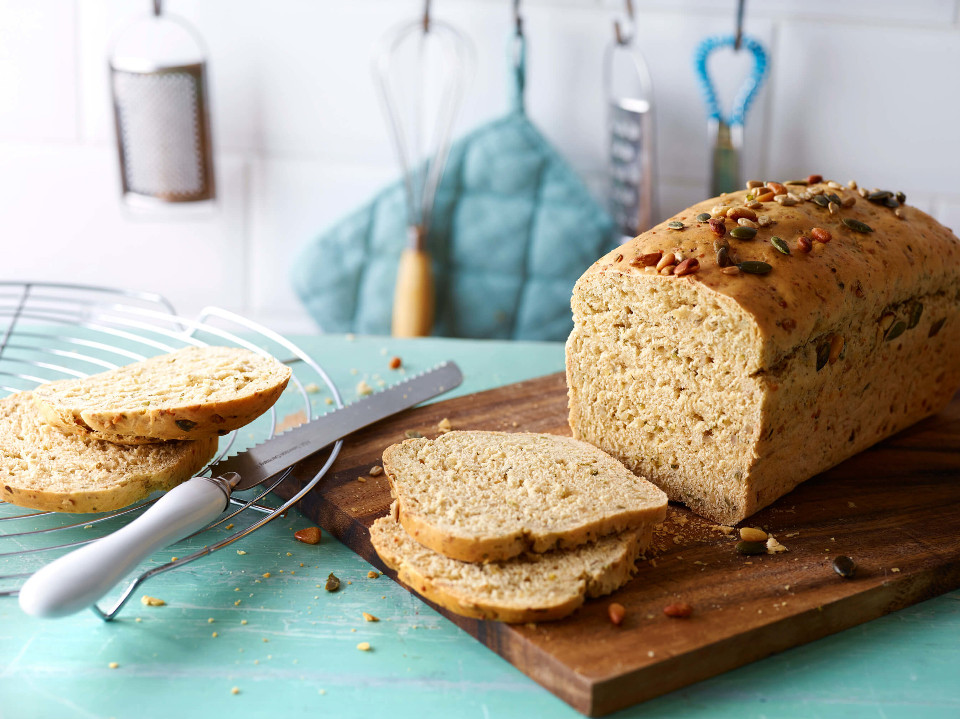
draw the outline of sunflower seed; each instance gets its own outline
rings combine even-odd
[[[902,204],[905,204],[906,200],[906,196],[902,191],[898,191],[895,196],[897,201]]]
[[[813,202],[821,207],[826,208],[830,205],[830,200],[825,196],[821,194],[813,197]]]
[[[834,558],[832,565],[835,572],[840,576],[846,579],[849,579],[855,577],[857,566],[853,559],[847,556],[839,556]]]
[[[893,197],[893,193],[888,191],[875,191],[868,194],[866,198],[868,201],[876,203],[883,203],[887,199]]]

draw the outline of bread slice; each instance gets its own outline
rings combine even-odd
[[[167,490],[193,476],[203,468],[216,452],[218,441],[216,437],[137,446],[123,446],[83,436],[67,434],[41,421],[30,393],[19,393],[0,400],[0,498],[15,505],[42,510],[81,513],[111,511],[131,504],[158,490]]]
[[[390,447],[383,453],[383,464],[397,502],[399,520],[411,538],[445,556],[470,563],[508,559],[527,551],[541,552],[572,547],[609,535],[658,523],[666,516],[667,497],[662,491],[592,445],[571,438],[546,434],[469,431],[454,431],[433,439],[411,439]]]
[[[425,598],[460,615],[516,623],[555,620],[571,614],[589,597],[597,597],[611,593],[626,583],[633,573],[635,559],[651,544],[652,524],[641,530],[632,530],[571,549],[539,553],[527,553],[509,560],[480,564],[457,561],[414,542],[392,515],[377,519],[371,528],[371,541],[380,558],[398,573],[399,579]]]
[[[291,370],[273,358],[266,358],[248,350],[234,347],[190,347],[82,379],[61,380],[42,385],[33,391],[42,419],[66,431],[122,444],[133,444],[220,436],[249,423],[269,409],[281,395],[291,375]]]

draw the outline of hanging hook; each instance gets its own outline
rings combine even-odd
[[[523,20],[520,14],[520,0],[513,0],[513,13],[515,25],[515,35],[518,37],[523,37]]]
[[[422,23],[424,33],[428,33],[430,30],[430,0],[425,0],[424,11]]]
[[[620,19],[614,19],[614,27],[615,41],[617,45],[622,46],[628,44],[633,38],[632,32],[634,20],[634,13],[632,0],[625,0],[626,10],[626,16],[629,21],[630,34],[628,35],[621,26]]]
[[[736,19],[736,27],[734,47],[735,51],[740,51],[742,43],[743,27],[745,4],[745,0],[738,0]]]

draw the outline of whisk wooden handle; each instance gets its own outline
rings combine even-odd
[[[422,249],[410,247],[404,250],[400,260],[394,299],[392,322],[392,335],[398,337],[411,337],[426,336],[431,333],[434,317],[434,286],[430,258],[427,252]]]

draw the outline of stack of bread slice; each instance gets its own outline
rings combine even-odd
[[[383,561],[398,572],[399,579],[428,599],[460,615],[518,623],[558,619],[575,611],[587,598],[610,594],[631,578],[636,559],[649,547],[654,526],[666,517],[667,496],[657,487],[627,470],[621,463],[588,443],[550,434],[454,431],[432,439],[411,439],[387,448],[382,458],[394,499],[390,516],[378,519],[371,528],[371,542]]]
[[[83,379],[59,380],[0,400],[0,499],[23,507],[63,512],[104,512],[127,506],[158,490],[168,490],[199,472],[216,453],[219,436],[245,425],[270,408],[283,392],[292,372],[277,360],[236,347],[190,347]]]

